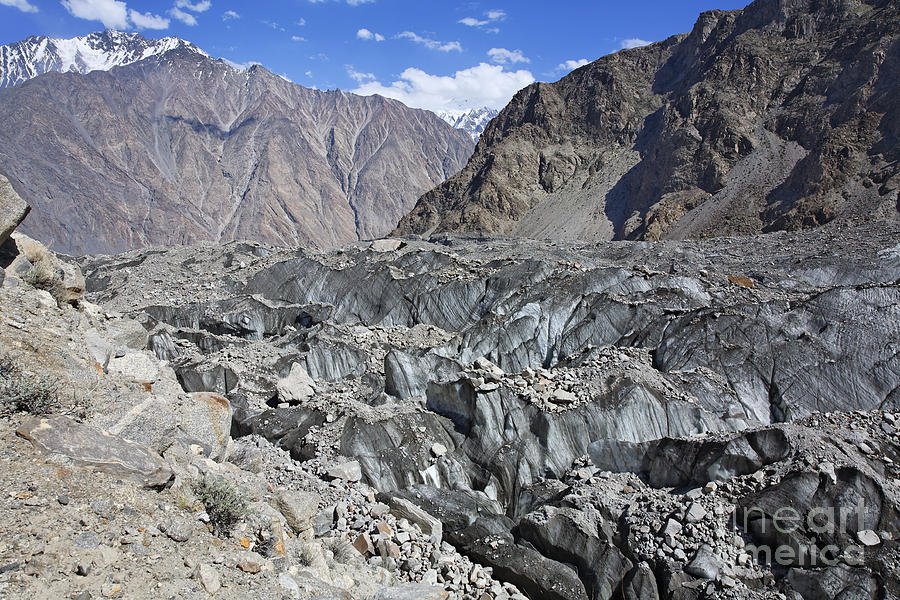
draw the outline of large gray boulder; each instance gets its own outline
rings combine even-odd
[[[74,463],[94,468],[100,471],[136,480],[148,487],[162,487],[171,479],[173,473],[167,463],[154,451],[142,444],[111,434],[62,416],[46,417],[33,417],[26,420],[17,430],[18,435],[32,442],[35,447],[49,454],[59,454],[70,458]]]
[[[5,243],[17,226],[23,221],[30,211],[30,207],[16,192],[7,178],[0,174],[0,245]]]
[[[622,583],[634,564],[617,548],[612,539],[613,524],[605,521],[597,511],[546,506],[524,518],[519,524],[519,535],[544,555],[575,566],[591,598],[611,598]]]

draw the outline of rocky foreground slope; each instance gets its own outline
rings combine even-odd
[[[225,598],[445,600],[451,597],[526,599],[513,585],[493,579],[491,571],[460,555],[443,537],[441,524],[402,498],[378,503],[375,490],[361,480],[359,468],[347,459],[295,462],[286,451],[258,436],[231,437],[234,406],[222,394],[186,392],[169,364],[148,351],[148,331],[136,320],[85,301],[81,270],[20,233],[13,233],[0,248],[0,455],[0,598],[47,600],[64,598],[177,599]],[[0,212],[22,218],[27,206],[0,184]]]
[[[483,231],[561,240],[636,239],[675,239],[808,228],[832,221],[851,223],[877,219],[898,220],[900,108],[900,5],[892,0],[756,0],[743,10],[703,12],[690,34],[601,58],[553,84],[537,83],[521,91],[484,132],[475,153],[463,171],[424,196],[396,230],[401,234],[447,231]]]
[[[31,204],[35,215],[22,226],[24,232],[67,254],[112,253],[145,246],[248,239],[289,246],[331,247],[387,234],[423,193],[459,170],[472,151],[472,140],[428,111],[411,109],[394,100],[303,88],[257,66],[242,71],[185,45],[125,66],[86,74],[48,73],[0,93],[0,165],[19,193]]]
[[[635,598],[881,598],[898,596],[898,435],[895,427],[900,390],[900,229],[867,227],[698,242],[626,242],[566,246],[518,240],[447,237],[430,241],[382,240],[321,254],[244,243],[128,253],[84,262],[91,301],[140,321],[148,332],[148,349],[172,369],[186,393],[215,393],[228,397],[235,409],[232,435],[266,440],[289,454],[297,466],[338,477],[350,469],[379,492],[376,500],[392,507],[406,501],[442,523],[443,540],[532,599]],[[389,555],[349,517],[336,527],[368,558]],[[428,559],[409,555],[400,544],[398,570],[418,581],[428,569]],[[480,591],[452,590],[453,597],[504,597]],[[799,527],[786,528],[784,508],[798,511]],[[834,510],[847,515],[838,522],[820,521]]]

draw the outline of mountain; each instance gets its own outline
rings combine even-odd
[[[470,135],[474,141],[478,140],[490,121],[498,115],[500,111],[486,107],[474,109],[469,109],[461,112],[457,111],[437,112],[438,116],[453,127],[464,131]]]
[[[69,39],[60,39],[41,36],[33,36],[16,43],[0,46],[0,88],[13,86],[48,72],[70,72],[85,73],[96,70],[108,70],[113,67],[125,65],[178,48],[187,48],[199,54],[204,54],[199,48],[184,40],[173,37],[151,40],[134,33],[125,33],[111,30]]]
[[[649,46],[608,55],[552,84],[538,83],[520,91],[483,134],[472,158],[462,172],[422,197],[397,230],[397,234],[477,230],[552,239],[659,239],[788,230],[877,219],[898,220],[900,176],[900,3],[886,0],[757,0],[743,10],[703,12],[692,31]]]
[[[138,247],[240,239],[323,248],[388,234],[421,194],[461,169],[473,148],[467,134],[451,128],[432,113],[377,96],[361,97],[337,91],[318,91],[298,86],[258,66],[242,71],[185,46],[121,67],[85,74],[49,73],[0,92],[0,168],[33,210],[22,231],[66,253],[111,253]]]

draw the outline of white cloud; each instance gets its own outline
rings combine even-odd
[[[557,66],[557,71],[562,71],[569,72],[586,65],[592,62],[587,59],[579,59],[567,60]]]
[[[176,0],[174,5],[178,8],[185,9],[194,12],[201,13],[207,11],[212,5],[211,1],[207,0],[199,0],[195,2],[191,2],[190,0]]]
[[[386,85],[374,79],[363,83],[353,92],[362,95],[377,94],[399,100],[410,106],[435,111],[458,111],[486,106],[497,109],[504,107],[518,90],[534,82],[533,74],[527,70],[507,71],[503,66],[480,63],[479,65],[457,72],[451,76],[432,75],[418,68],[409,68],[401,73],[398,80]]]
[[[382,34],[370,31],[369,29],[363,28],[357,31],[356,36],[360,40],[381,42],[385,40],[385,38]]]
[[[493,9],[484,13],[484,18],[468,17],[458,20],[459,23],[470,27],[481,28],[496,22],[504,20],[507,16],[505,11],[500,9]],[[498,33],[499,29],[495,27],[485,29],[485,31],[491,33]]]
[[[509,50],[505,48],[491,48],[487,53],[493,62],[499,64],[529,63],[531,61],[519,50]]]
[[[295,42],[307,42],[306,38],[297,35],[293,35],[292,37],[291,35],[291,40]]]
[[[346,70],[349,77],[358,83],[363,84],[363,83],[372,82],[376,80],[376,76],[371,73],[366,73],[357,71],[352,65],[346,65]]]
[[[300,18],[295,24],[301,27],[305,26],[307,24],[305,18]]]
[[[418,44],[420,44],[430,49],[445,52],[457,51],[461,53],[462,47],[458,41],[446,42],[442,42],[421,36],[411,31],[404,31],[396,36],[400,39],[406,39]]]
[[[222,21],[235,20],[242,18],[240,14],[233,10],[228,10],[223,13],[222,17]]]
[[[30,3],[28,0],[0,0],[0,5],[13,7],[19,9],[20,11],[27,12],[31,13],[38,12],[38,8]]]
[[[62,5],[75,17],[87,20],[101,22],[105,27],[113,29],[125,29],[129,27],[127,7],[125,2],[117,0],[62,0]]]
[[[476,18],[472,17],[465,17],[458,22],[471,27],[479,27],[485,25],[490,22],[486,20],[480,20]]]
[[[621,45],[620,44],[621,49],[631,49],[640,47],[645,46],[653,42],[645,40],[638,38],[629,38],[622,40]]]
[[[197,21],[194,15],[184,11],[177,7],[172,7],[168,12],[169,15],[174,18],[189,26],[197,26]]]
[[[130,20],[137,29],[150,29],[157,30],[168,29],[170,22],[170,20],[155,14],[149,13],[141,13],[130,8],[129,13]]]

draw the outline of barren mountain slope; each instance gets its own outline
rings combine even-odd
[[[386,99],[312,90],[297,86],[257,66],[244,72],[190,50],[180,49],[121,68],[85,75],[49,73],[0,93],[0,164],[16,189],[35,208],[23,231],[69,253],[114,252],[143,246],[248,239],[288,245],[332,246],[388,233],[423,192],[457,171],[470,153],[472,142],[466,134],[452,129],[433,114]]]
[[[480,230],[561,239],[677,238],[812,227],[834,220],[845,222],[883,218],[897,220],[898,157],[900,118],[900,4],[883,0],[758,0],[741,11],[703,13],[690,34],[601,58],[553,84],[538,83],[521,91],[486,131],[465,170],[422,197],[412,212],[399,225],[397,233]]]

